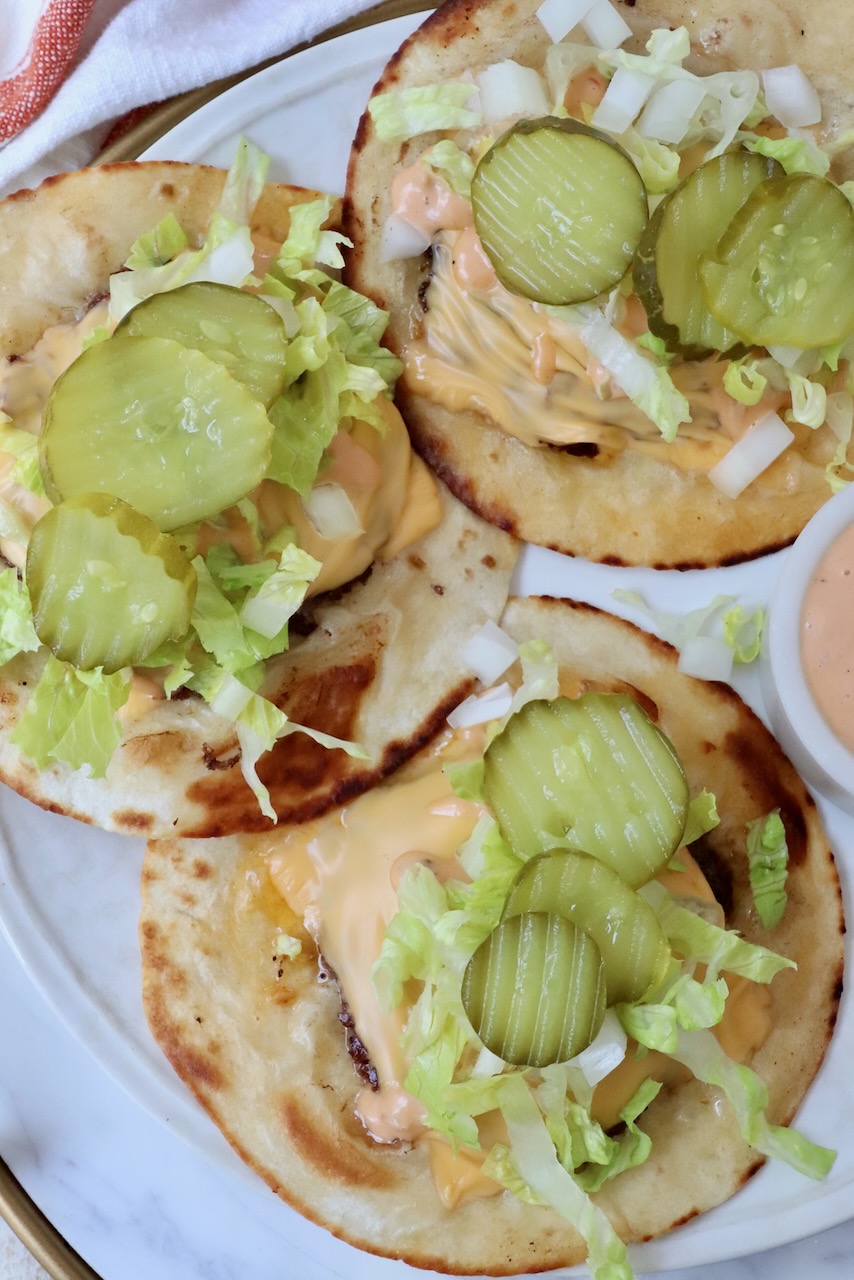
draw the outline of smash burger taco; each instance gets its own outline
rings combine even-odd
[[[418,451],[461,499],[489,520],[530,541],[601,562],[687,568],[736,562],[788,544],[849,472],[852,407],[849,360],[854,329],[854,217],[844,181],[850,174],[851,69],[831,3],[698,5],[679,0],[447,0],[403,45],[382,74],[360,125],[351,156],[344,226],[356,245],[346,279],[390,311],[387,345],[405,362],[396,397]]]
[[[342,261],[332,199],[265,182],[266,158],[244,143],[230,173],[182,164],[126,164],[65,175],[0,203],[0,552],[8,565],[0,574],[0,778],[42,806],[131,834],[217,835],[312,815],[368,786],[426,741],[471,681],[458,656],[461,635],[502,610],[514,557],[512,540],[483,525],[436,485],[415,456],[391,399],[398,363],[379,343],[386,317],[336,278]]]
[[[598,1280],[623,1280],[631,1274],[624,1244],[660,1234],[730,1197],[769,1155],[821,1178],[834,1156],[787,1127],[821,1062],[833,1028],[841,986],[843,918],[838,877],[813,802],[770,734],[730,689],[680,675],[670,646],[590,606],[563,601],[515,600],[502,618],[509,673],[485,697],[462,705],[444,738],[375,789],[316,822],[241,839],[150,842],[144,864],[141,927],[145,1006],[152,1031],[173,1065],[245,1161],[298,1210],[361,1248],[441,1272],[506,1275],[587,1261]]]

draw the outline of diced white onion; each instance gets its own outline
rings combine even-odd
[[[387,218],[382,229],[379,250],[379,261],[388,262],[418,257],[430,246],[431,238],[400,216],[392,213]]]
[[[581,24],[592,44],[603,50],[612,50],[618,48],[632,33],[631,29],[609,0],[595,0],[594,4],[583,19]]]
[[[211,710],[227,719],[235,720],[252,698],[252,691],[229,673],[226,673],[219,687],[210,699],[209,703]]]
[[[608,1009],[599,1031],[593,1041],[580,1053],[570,1060],[568,1065],[579,1068],[590,1086],[594,1087],[622,1063],[626,1055],[627,1045],[627,1036],[613,1010]]]
[[[308,517],[320,537],[326,540],[343,539],[356,537],[363,532],[362,524],[347,493],[339,484],[319,484],[303,500],[303,506]]]
[[[682,673],[706,680],[728,681],[731,675],[734,655],[731,647],[718,637],[702,635],[697,635],[686,641],[678,660],[677,669]]]
[[[779,456],[794,439],[793,433],[778,415],[772,411],[756,421],[709,472],[709,478],[714,485],[730,498],[735,498]]]
[[[471,1071],[471,1078],[483,1078],[488,1076],[500,1074],[506,1065],[505,1061],[484,1046],[480,1051]]]
[[[508,59],[488,66],[478,77],[482,112],[485,120],[492,123],[512,117],[536,118],[548,114],[550,105],[543,79],[538,71]]]
[[[197,282],[212,282],[239,287],[246,278],[253,273],[254,265],[254,248],[248,228],[240,227],[207,254],[192,272],[188,274],[184,283]]]
[[[815,352],[805,352],[803,348],[781,345],[774,345],[767,348],[769,355],[785,369],[790,370],[795,369],[802,357],[807,356],[811,365],[815,356]],[[803,372],[807,371],[806,367]]]
[[[491,684],[496,680],[515,662],[518,656],[518,644],[492,621],[488,620],[464,645],[461,655],[462,661],[485,686]]]
[[[513,694],[511,687],[505,683],[478,695],[472,695],[457,706],[447,717],[447,722],[451,728],[466,728],[500,718],[506,714],[512,706]]]
[[[761,73],[765,100],[770,113],[786,128],[795,128],[819,123],[821,119],[821,105],[818,93],[810,81],[796,64],[768,69]]]
[[[559,43],[585,18],[597,0],[543,0],[536,14],[551,40],[555,43]]]
[[[656,85],[656,79],[642,72],[623,66],[617,68],[601,101],[592,116],[591,125],[620,135],[627,130],[640,112]]]
[[[651,97],[636,126],[638,133],[666,144],[678,144],[685,136],[697,111],[706,95],[706,90],[701,78],[687,78],[674,80],[661,85]]]

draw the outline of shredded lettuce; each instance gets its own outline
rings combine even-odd
[[[10,454],[15,459],[4,480],[19,485],[35,495],[44,496],[44,487],[39,466],[38,437],[27,431],[14,427],[4,415],[0,415],[0,453]]]
[[[130,694],[130,673],[126,669],[106,676],[100,668],[90,671],[78,671],[50,654],[36,686],[32,690],[23,714],[11,735],[11,741],[41,770],[58,760],[74,770],[84,768],[94,777],[103,777],[123,733],[116,715]]]
[[[20,579],[16,570],[12,567],[0,571],[0,665],[5,664],[20,653],[37,651],[41,645],[34,629],[30,599],[24,582]]]
[[[778,809],[765,816],[747,824],[747,851],[750,883],[757,912],[765,928],[774,928],[781,920],[787,905],[786,883],[788,868],[788,852],[785,828]]]
[[[791,421],[797,422],[814,429],[820,427],[826,421],[827,407],[827,390],[821,383],[813,381],[792,370],[786,370],[787,378],[792,398],[792,408],[789,416]]]
[[[420,134],[443,130],[471,128],[482,123],[482,113],[467,106],[474,92],[473,84],[463,81],[450,81],[383,93],[371,99],[368,106],[379,140],[388,143],[402,142]]]
[[[241,139],[233,166],[227,176],[221,203],[212,215],[204,242],[198,250],[190,248],[183,233],[167,219],[134,243],[125,264],[126,269],[110,278],[110,316],[114,325],[139,302],[152,295],[195,280],[207,280],[239,286],[252,275],[254,250],[247,221],[266,176],[270,158],[245,139]]]
[[[468,199],[471,195],[471,184],[475,169],[474,160],[451,140],[442,140],[421,155],[420,161],[446,181],[448,185],[456,194]]]
[[[734,1109],[741,1133],[750,1146],[767,1156],[784,1161],[805,1175],[818,1180],[826,1176],[835,1161],[836,1153],[810,1141],[793,1129],[769,1124],[765,1114],[768,1104],[767,1088],[758,1075],[749,1068],[733,1061],[728,1057],[715,1037],[707,1030],[680,1033],[677,1046],[670,1054],[689,1068],[697,1079],[721,1089]]]
[[[722,616],[724,640],[733,650],[735,661],[742,664],[750,663],[759,656],[766,615],[764,609],[759,608],[748,613],[741,604],[735,604],[726,610]]]
[[[305,599],[308,587],[322,569],[321,563],[292,543],[284,551],[278,564],[265,580],[250,590],[242,605],[239,616],[241,624],[270,640],[278,636]]]
[[[704,790],[690,800],[685,830],[682,837],[682,845],[689,845],[717,826],[720,821],[716,805],[716,797],[710,792]]]
[[[665,934],[673,949],[690,962],[704,963],[707,967],[707,981],[714,981],[722,970],[748,978],[755,982],[767,983],[779,972],[796,966],[794,962],[759,945],[747,941],[734,931],[721,928],[682,905],[654,880],[639,890],[640,894],[655,910]]]
[[[723,381],[724,389],[731,398],[746,406],[753,406],[758,403],[765,391],[768,381],[760,371],[754,359],[745,358],[731,361],[725,371]]]
[[[775,159],[784,169],[787,174],[798,173],[808,173],[820,176],[826,175],[830,166],[830,157],[808,136],[788,136],[778,139],[773,139],[763,136],[744,136],[740,139],[747,150]]]

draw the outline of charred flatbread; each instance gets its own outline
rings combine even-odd
[[[427,741],[470,680],[459,658],[459,645],[484,619],[501,613],[515,556],[513,540],[483,524],[447,493],[440,493],[441,524],[372,571],[369,556],[358,564],[356,585],[314,597],[294,629],[288,651],[269,660],[263,692],[294,721],[366,747],[367,759],[353,758],[296,733],[281,739],[260,758],[259,774],[270,793],[273,810],[286,821],[307,818],[369,786]],[[150,835],[178,832],[204,837],[269,826],[242,772],[234,726],[195,695],[155,699],[142,714],[128,717],[104,778],[56,762],[37,769],[12,740],[46,662],[46,649],[18,654],[0,669],[0,777],[21,794],[48,809],[121,832]],[[36,191],[21,191],[0,205],[0,351],[12,370],[51,326],[73,324],[103,297],[111,273],[120,271],[132,244],[171,214],[198,243],[220,199],[226,174],[213,168],[174,163],[117,164],[50,179]],[[268,183],[255,208],[250,226],[256,246],[279,246],[287,235],[292,207],[315,199],[318,193]],[[404,454],[403,477],[412,470]]]
[[[347,1010],[347,973],[318,982],[317,953],[267,875],[275,838],[203,842],[174,840],[149,843],[144,863],[141,926],[145,1009],[153,1034],[173,1066],[244,1160],[285,1200],[330,1231],[363,1249],[444,1273],[510,1275],[580,1262],[586,1253],[579,1235],[550,1210],[523,1203],[507,1192],[444,1208],[434,1187],[424,1143],[379,1145],[367,1136],[353,1112],[370,1070],[371,1040]],[[570,687],[628,692],[657,720],[680,754],[692,791],[706,786],[716,793],[721,822],[691,849],[713,881],[729,927],[797,962],[770,982],[769,1031],[749,1062],[768,1088],[768,1120],[776,1125],[790,1122],[821,1063],[835,1023],[842,973],[842,904],[835,865],[813,801],[771,735],[731,689],[680,675],[670,646],[588,605],[540,599],[510,601],[502,626],[517,639],[547,638]],[[640,1122],[654,1140],[649,1161],[620,1175],[593,1196],[624,1240],[634,1242],[662,1234],[732,1196],[763,1162],[741,1137],[733,1115],[715,1089],[690,1078],[665,1085]],[[759,923],[748,881],[744,823],[779,807],[789,840],[788,905],[780,923],[768,930]],[[302,939],[302,952],[292,959],[276,954],[281,934]],[[373,946],[363,897],[360,933],[365,946]],[[376,805],[393,779],[367,797]]]
[[[433,282],[450,279],[454,246],[429,256],[384,262],[383,231],[392,208],[392,181],[437,141],[457,136],[452,131],[422,135],[405,142],[382,142],[369,112],[362,117],[351,158],[344,222],[357,247],[349,269],[350,282],[371,295],[392,313],[387,341],[408,363],[397,397],[416,447],[457,496],[489,520],[531,542],[604,563],[684,568],[730,564],[788,545],[831,492],[824,472],[838,444],[828,427],[795,426],[795,443],[736,499],[727,497],[707,479],[711,460],[730,446],[720,429],[720,398],[709,399],[710,381],[699,365],[683,389],[705,442],[692,458],[691,427],[682,427],[673,445],[651,437],[639,409],[624,400],[598,400],[586,374],[562,376],[563,415],[538,440],[538,412],[561,379],[535,373],[536,353],[520,355],[518,369],[501,354],[483,353],[486,307],[470,309],[473,319],[450,338],[446,318],[460,298],[449,290],[440,296]],[[819,141],[833,140],[851,123],[852,92],[849,62],[831,5],[760,4],[747,0],[721,10],[670,0],[641,0],[616,6],[635,34],[624,47],[638,53],[653,29],[686,26],[692,45],[686,67],[700,74],[798,64],[818,89],[823,109]],[[536,16],[537,0],[450,0],[429,17],[390,60],[373,94],[453,81],[507,59],[541,70],[549,41]],[[441,357],[433,372],[418,364],[425,350]],[[427,338],[434,324],[438,345]]]

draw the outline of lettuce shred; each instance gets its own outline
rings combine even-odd
[[[749,878],[755,906],[761,921],[766,928],[772,928],[779,924],[787,905],[786,883],[788,871],[788,851],[785,828],[779,810],[774,810],[766,816],[748,823],[746,844],[749,867]]]

